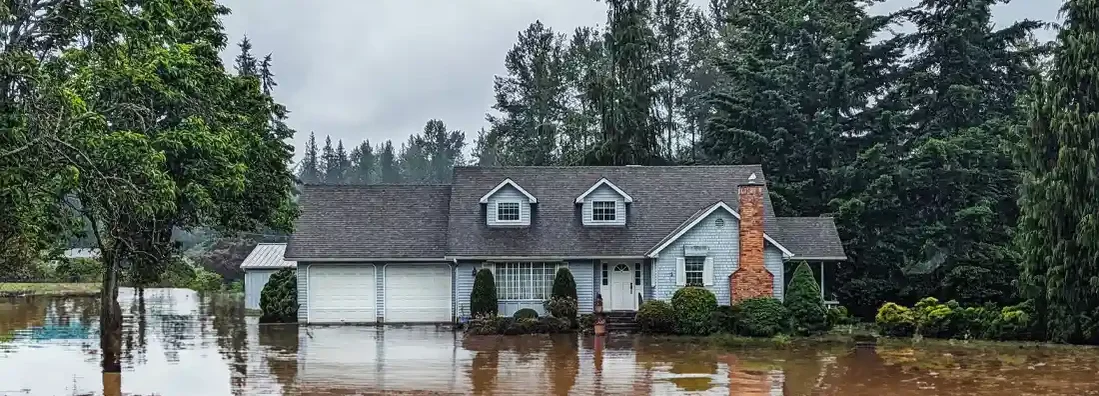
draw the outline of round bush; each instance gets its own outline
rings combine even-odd
[[[744,300],[734,305],[733,310],[737,332],[743,336],[764,337],[771,337],[784,331],[789,321],[789,316],[788,312],[782,303],[776,299],[768,297],[762,297]]]
[[[260,306],[262,313],[260,323],[292,323],[297,321],[298,306],[297,302],[296,271],[290,268],[283,268],[273,273],[260,293]]]
[[[673,296],[671,305],[675,313],[676,325],[676,332],[685,335],[709,335],[712,331],[712,317],[717,308],[717,301],[715,295],[707,289],[699,287],[685,287],[678,290]]]
[[[517,311],[513,314],[513,318],[518,319],[537,319],[539,316],[537,312],[533,309],[528,308],[524,308]]]
[[[725,305],[721,305],[714,313],[712,323],[713,331],[731,334],[736,334],[736,326],[735,316],[732,307]]]
[[[470,298],[470,308],[472,316],[488,315],[495,316],[498,314],[498,307],[497,296],[493,273],[488,269],[482,269],[477,272]]]
[[[804,335],[822,332],[829,329],[828,317],[821,296],[819,286],[808,264],[802,262],[795,270],[785,298],[785,305],[790,315],[794,331],[798,334]]]
[[[906,307],[890,302],[888,302],[879,309],[876,315],[875,320],[883,335],[898,337],[907,337],[913,335],[915,328],[915,319],[913,313]]]
[[[544,302],[543,306],[547,313],[554,317],[563,319],[569,321],[570,324],[575,322],[578,308],[578,305],[576,300],[569,297],[558,297],[554,296]]]
[[[636,321],[640,329],[643,333],[658,334],[667,334],[675,332],[675,322],[676,324],[675,312],[670,304],[664,301],[656,300],[649,300],[642,304],[636,315]]]

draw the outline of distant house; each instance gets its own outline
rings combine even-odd
[[[724,305],[749,297],[767,296],[782,299],[786,285],[785,262],[818,262],[823,276],[825,264],[846,260],[833,220],[825,217],[775,217],[761,166],[502,167],[457,167],[452,185],[418,186],[305,186],[300,203],[301,214],[286,249],[285,259],[298,262],[299,320],[307,323],[448,322],[469,313],[469,297],[476,271],[483,268],[494,273],[501,315],[509,315],[522,307],[542,311],[542,302],[548,298],[556,269],[568,268],[576,279],[581,313],[591,312],[597,295],[601,295],[607,310],[633,311],[647,299],[669,300],[677,289],[693,284],[711,290]]]
[[[99,249],[91,248],[71,248],[73,249],[68,249],[64,252],[63,257],[67,259],[99,259]]]
[[[260,293],[273,273],[284,268],[294,268],[297,264],[292,261],[287,261],[283,258],[286,247],[285,243],[262,243],[257,245],[243,261],[240,266],[245,274],[245,309],[259,310]]]

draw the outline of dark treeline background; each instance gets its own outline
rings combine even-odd
[[[703,9],[683,0],[609,0],[606,25],[561,32],[535,20],[503,57],[507,73],[494,78],[495,102],[485,128],[475,136],[468,165],[568,165],[762,164],[770,181],[773,201],[779,216],[835,216],[850,259],[839,266],[837,294],[841,302],[866,318],[884,301],[910,304],[927,295],[971,304],[1016,302],[1019,255],[1013,244],[1020,172],[1012,157],[1027,119],[1025,103],[1033,81],[1042,76],[1050,46],[1031,35],[1044,24],[1031,20],[994,28],[990,0],[922,0],[918,6],[888,15],[870,15],[859,0],[712,1]],[[390,141],[373,147],[369,141],[350,148],[326,139],[322,146],[311,136],[298,174],[305,183],[446,183],[452,166],[463,163],[464,133],[447,129],[442,121],[433,120],[398,148]],[[903,24],[909,33],[894,32]]]

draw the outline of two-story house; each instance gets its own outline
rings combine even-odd
[[[828,265],[846,259],[833,219],[820,217],[775,217],[761,166],[502,167],[457,167],[452,185],[306,186],[300,200],[301,213],[284,258],[298,262],[299,320],[310,323],[415,323],[448,322],[469,312],[469,299],[476,271],[485,267],[494,273],[501,314],[508,315],[523,307],[542,311],[542,302],[549,297],[556,270],[568,267],[576,280],[581,313],[591,312],[597,295],[601,295],[608,310],[635,310],[647,299],[669,300],[678,288],[694,284],[711,290],[725,305],[748,297],[771,296],[782,300],[786,282],[784,263],[805,261],[819,264],[821,281]]]

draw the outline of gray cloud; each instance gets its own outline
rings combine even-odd
[[[580,26],[593,26],[605,22],[605,4],[592,0],[317,0],[223,0],[234,12],[223,21],[230,39],[234,43],[246,34],[252,39],[256,54],[273,53],[279,86],[276,95],[292,111],[290,125],[300,131],[294,140],[299,152],[310,131],[340,139],[349,147],[367,139],[375,144],[391,138],[398,145],[432,118],[442,119],[451,128],[465,131],[469,141],[485,123],[484,116],[493,103],[492,90],[493,75],[503,73],[503,56],[513,44],[518,32],[537,19],[561,32],[570,32]],[[997,8],[997,22],[1002,25],[1021,18],[1054,20],[1059,2],[1048,0],[1018,0]],[[917,0],[892,0],[874,7],[876,12],[886,12],[914,4]],[[237,53],[233,46],[222,55],[228,63]]]

